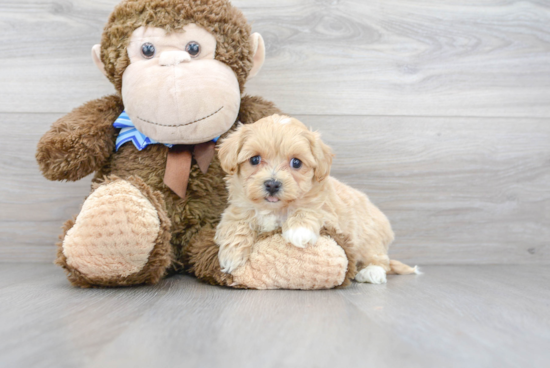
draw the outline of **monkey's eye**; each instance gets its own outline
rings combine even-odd
[[[148,59],[152,58],[155,54],[155,47],[152,43],[148,42],[146,43],[144,43],[141,47],[141,52],[144,57]]]
[[[302,161],[296,158],[292,158],[290,161],[290,165],[292,168],[299,169],[302,165]]]
[[[250,164],[254,166],[258,165],[261,161],[261,156],[258,155],[258,156],[251,157],[249,161],[250,161]]]
[[[190,41],[186,46],[185,51],[187,51],[191,57],[197,57],[200,53],[201,49],[200,45],[196,42],[194,41]]]

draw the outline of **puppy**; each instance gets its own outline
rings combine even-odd
[[[319,134],[311,131],[301,121],[285,116],[273,115],[249,125],[242,125],[222,142],[218,153],[222,168],[228,175],[226,179],[229,193],[229,206],[224,212],[216,232],[215,241],[219,247],[218,257],[223,272],[230,273],[241,266],[247,261],[258,234],[282,228],[283,237],[294,246],[302,248],[315,245],[324,224],[333,226],[350,236],[359,271],[355,277],[356,282],[386,283],[386,273],[392,271],[396,273],[413,273],[417,270],[396,261],[390,261],[387,253],[394,236],[388,219],[376,206],[371,203],[366,195],[329,176],[333,155],[331,149],[321,141]]]

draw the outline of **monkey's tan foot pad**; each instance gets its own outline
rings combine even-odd
[[[72,283],[79,286],[118,286],[145,283],[153,283],[162,277],[171,261],[169,221],[164,212],[164,205],[160,196],[152,192],[149,187],[138,178],[132,178],[128,181],[116,178],[108,180],[97,188],[86,200],[72,227],[66,233],[61,245],[63,259],[57,261],[69,271],[69,278]]]
[[[233,282],[232,286],[259,289],[328,289],[340,286],[345,282],[348,269],[348,259],[344,250],[330,236],[321,236],[314,247],[298,248],[286,242],[280,234],[275,234],[257,242],[248,262],[232,273]]]

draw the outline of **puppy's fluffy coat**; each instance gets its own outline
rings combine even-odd
[[[334,226],[350,236],[359,270],[355,278],[359,282],[385,283],[387,272],[404,274],[417,272],[416,268],[412,268],[394,260],[390,261],[387,254],[388,248],[394,237],[389,221],[379,209],[371,203],[366,195],[329,176],[333,155],[331,149],[321,141],[319,134],[311,131],[298,120],[285,116],[273,115],[250,125],[243,125],[223,141],[218,152],[222,168],[229,174],[226,179],[229,192],[229,206],[224,212],[217,228],[215,240],[220,247],[218,256],[223,272],[230,273],[246,262],[259,233],[272,231],[281,227],[284,239],[298,247],[314,246],[324,225]]]

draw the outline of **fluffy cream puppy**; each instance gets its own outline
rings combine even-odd
[[[258,234],[282,228],[283,237],[296,247],[314,246],[324,225],[332,225],[351,237],[359,271],[355,277],[356,282],[386,283],[386,272],[411,273],[417,271],[394,260],[391,265],[387,253],[394,236],[388,219],[363,193],[348,186],[329,176],[333,154],[331,149],[321,141],[319,134],[311,131],[301,121],[285,116],[274,115],[249,125],[242,125],[222,142],[219,151],[221,166],[228,175],[226,179],[229,192],[229,206],[224,212],[217,228],[215,240],[219,247],[219,260],[223,272],[230,273],[240,267],[247,261]]]

